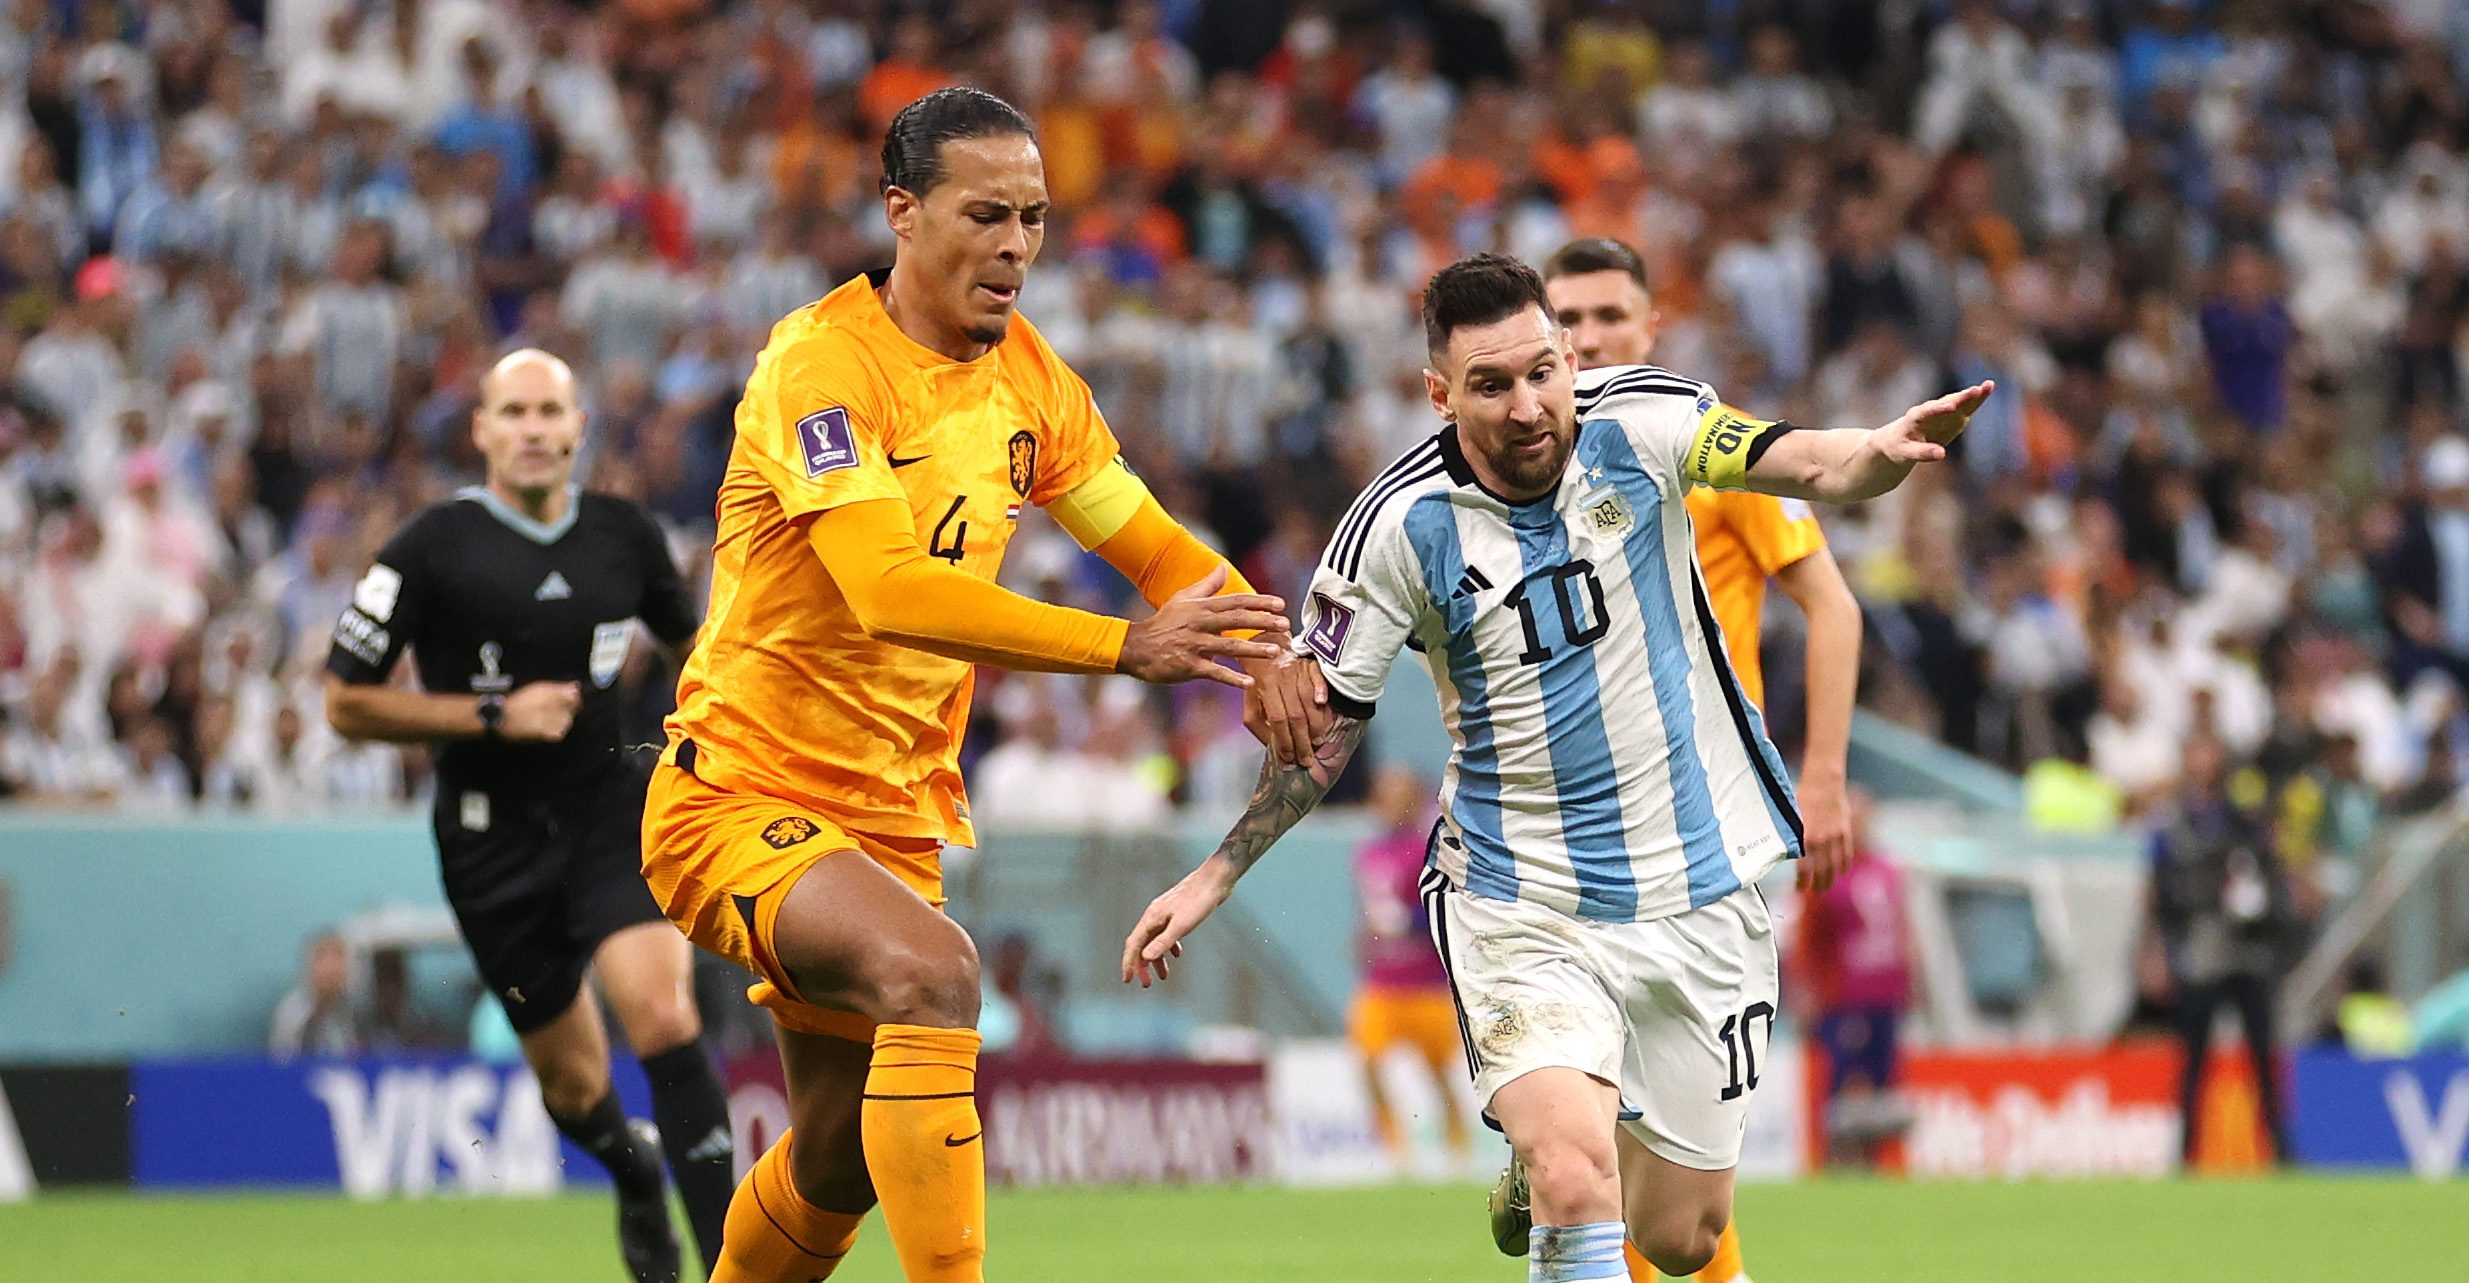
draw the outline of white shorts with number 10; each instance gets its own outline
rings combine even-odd
[[[1635,923],[1587,922],[1531,902],[1495,900],[1448,888],[1427,873],[1425,892],[1433,934],[1451,976],[1478,1098],[1486,1104],[1503,1085],[1533,1070],[1565,1065],[1618,1087],[1621,1123],[1654,1154],[1687,1168],[1715,1171],[1737,1166],[1748,1106],[1767,1050],[1778,994],[1778,959],[1764,897],[1752,887],[1681,914]]]

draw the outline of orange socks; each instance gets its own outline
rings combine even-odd
[[[908,1283],[982,1283],[985,1230],[985,1166],[982,1128],[974,1097],[979,1034],[973,1030],[886,1024],[877,1029],[861,1115],[863,1151],[889,1233]]]
[[[1711,1262],[1695,1276],[1697,1283],[1731,1283],[1746,1271],[1736,1221],[1726,1226],[1720,1237],[1717,1251]]]
[[[983,1283],[985,1184],[982,1131],[974,1101],[978,1033],[972,1030],[886,1025],[878,1028],[861,1113],[864,1156],[895,1250],[908,1283]],[[830,1212],[810,1205],[798,1194],[790,1174],[791,1131],[768,1149],[737,1189],[728,1210],[722,1258],[709,1283],[818,1283],[832,1274],[855,1241],[862,1214]]]
[[[737,1188],[728,1209],[721,1257],[709,1283],[812,1283],[829,1277],[856,1240],[861,1214],[824,1211],[811,1205],[799,1195],[791,1179],[789,1155],[794,1133],[785,1133],[762,1156]]]
[[[1746,1272],[1736,1222],[1726,1226],[1719,1240],[1717,1252],[1708,1265],[1694,1276],[1695,1283],[1731,1283]],[[1655,1283],[1661,1276],[1632,1243],[1624,1243],[1624,1253],[1630,1279],[1635,1283]]]

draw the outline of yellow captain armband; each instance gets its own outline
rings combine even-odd
[[[1791,425],[1777,421],[1757,420],[1720,401],[1707,404],[1697,417],[1685,459],[1685,470],[1690,478],[1717,489],[1741,489],[1746,487],[1748,472],[1776,436],[1791,430]]]
[[[1093,550],[1124,530],[1151,495],[1145,485],[1118,456],[1085,481],[1047,506],[1047,510],[1084,550]]]
[[[1222,566],[1229,572],[1221,593],[1241,594],[1254,591],[1241,574],[1168,514],[1119,456],[1046,508],[1083,549],[1098,554],[1128,578],[1151,604],[1156,606]]]

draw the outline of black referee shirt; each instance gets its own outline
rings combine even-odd
[[[327,669],[349,684],[383,684],[404,647],[410,647],[423,689],[436,693],[504,694],[534,681],[577,681],[583,696],[569,735],[556,745],[459,738],[438,745],[439,791],[477,790],[501,796],[564,792],[619,764],[621,701],[614,688],[637,618],[661,641],[678,645],[692,638],[699,620],[658,527],[641,507],[618,498],[578,492],[560,523],[540,524],[479,486],[423,511],[394,536],[359,583],[337,624]]]

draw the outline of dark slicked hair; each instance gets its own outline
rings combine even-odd
[[[1435,361],[1446,351],[1452,331],[1462,327],[1489,324],[1531,307],[1552,315],[1542,278],[1532,267],[1514,257],[1486,252],[1460,259],[1437,272],[1423,291],[1422,312],[1428,351]]]
[[[1545,280],[1615,271],[1625,274],[1643,290],[1648,289],[1647,275],[1641,258],[1635,250],[1623,242],[1609,237],[1593,237],[1573,241],[1560,248],[1545,263],[1542,273]]]
[[[922,198],[945,178],[942,147],[951,142],[981,137],[1024,136],[1034,140],[1037,134],[1030,120],[1013,105],[994,95],[973,88],[953,87],[934,91],[910,103],[895,116],[886,132],[881,150],[882,190],[900,188]]]

